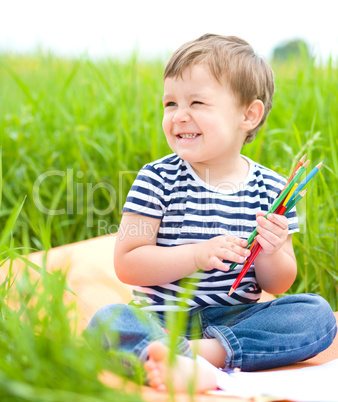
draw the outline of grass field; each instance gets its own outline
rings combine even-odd
[[[162,110],[162,62],[138,62],[136,55],[125,62],[108,59],[95,62],[84,58],[77,60],[62,60],[51,55],[26,57],[3,54],[0,58],[0,117],[2,156],[2,194],[1,221],[2,227],[12,209],[26,198],[14,232],[15,243],[25,253],[36,249],[40,250],[117,231],[125,197],[136,174],[143,164],[171,152],[167,145],[161,128]],[[337,71],[330,62],[318,68],[313,62],[298,62],[274,66],[276,87],[273,109],[267,123],[253,143],[243,148],[243,153],[286,176],[299,157],[306,151],[313,166],[323,159],[325,163],[318,177],[310,184],[307,198],[300,207],[303,233],[294,236],[300,275],[291,291],[309,291],[321,294],[337,309],[337,185],[338,181],[337,122],[338,86]]]
[[[162,79],[163,63],[159,61],[148,62],[140,61],[135,55],[123,62],[111,59],[93,61],[85,58],[70,60],[61,59],[51,55],[26,56],[2,54],[0,58],[0,130],[2,154],[2,167],[0,223],[2,228],[0,247],[2,259],[106,234],[117,230],[125,197],[139,169],[146,163],[171,152],[167,145],[161,128],[162,112]],[[297,280],[289,292],[314,292],[326,298],[334,309],[338,309],[337,227],[338,155],[338,78],[337,69],[331,60],[320,66],[306,59],[273,66],[275,72],[276,90],[273,109],[266,124],[253,143],[243,147],[243,154],[286,176],[305,151],[311,160],[311,167],[324,159],[324,166],[310,185],[307,197],[300,206],[301,233],[293,236],[299,270]],[[35,321],[34,325],[19,324],[21,318],[10,311],[6,303],[9,288],[8,283],[2,285],[2,316],[6,318],[9,340],[2,333],[1,344],[6,346],[9,357],[18,346],[12,334],[20,330],[27,335],[26,354],[32,345],[44,345],[54,357],[59,351],[52,349],[53,340],[60,337],[66,346],[60,356],[74,358],[74,365],[83,359],[84,347],[81,343],[72,349],[79,341],[66,331],[67,336],[56,332],[52,337],[42,330],[47,326],[36,309],[26,313]],[[0,388],[11,383],[34,388],[21,391],[33,394],[31,400],[54,400],[52,396],[37,398],[35,384],[40,384],[42,395],[53,383],[42,379],[40,369],[45,366],[31,368],[31,377],[21,379],[14,367],[10,370],[1,357]],[[101,399],[110,397],[97,381],[93,381],[86,392],[89,396],[98,388],[103,395]],[[99,353],[90,361],[97,370],[105,365]],[[68,385],[79,380],[83,372],[73,373]],[[43,351],[38,349],[34,358],[42,361]],[[68,316],[60,303],[60,315]],[[64,328],[68,328],[69,320],[64,317]],[[69,387],[65,385],[62,392],[69,392]],[[45,283],[47,295],[50,284]],[[34,331],[37,325],[42,331]],[[56,282],[62,284],[60,277]]]

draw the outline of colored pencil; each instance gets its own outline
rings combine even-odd
[[[305,154],[298,162],[288,179],[288,180],[284,187],[285,188],[286,186],[291,180],[294,176],[298,169],[304,164],[307,154]]]
[[[251,254],[246,261],[240,273],[236,279],[229,292],[228,295],[229,297],[236,290],[239,284],[245,275],[261,250],[262,246],[257,242],[255,246],[252,250]],[[284,204],[282,207],[279,211],[279,215],[285,215],[304,197],[307,191],[306,189],[299,194],[289,206],[288,209]]]
[[[255,239],[250,247],[251,253],[251,254],[246,261],[240,273],[236,279],[230,290],[228,294],[228,296],[232,296],[231,295],[238,286],[241,281],[246,274],[253,262],[256,258],[260,251],[261,251],[262,247],[257,241],[255,237]],[[286,211],[286,207],[283,205],[279,210],[278,214],[281,215]]]
[[[283,215],[287,208],[286,209],[286,205],[288,201],[297,187],[298,186],[297,182],[290,191],[288,195],[286,197],[283,202],[277,209],[275,212],[276,214]],[[257,241],[257,240],[256,236],[249,248],[250,252],[252,250]]]
[[[297,196],[286,208],[285,215],[301,200],[305,195],[307,191],[307,189],[306,189],[302,191],[301,191]]]
[[[283,201],[289,192],[297,181],[301,176],[306,169],[310,161],[309,160],[303,164],[297,171],[292,179],[281,193],[274,202],[272,206],[268,212],[265,216],[265,217],[270,213],[271,213],[275,212],[278,207]],[[256,229],[251,235],[249,238],[250,239],[251,237],[250,244],[253,239],[257,233]]]
[[[282,206],[283,206],[287,207],[286,206],[291,197],[293,197],[293,195],[298,187],[299,187],[298,183],[295,183],[293,187],[292,188],[289,193],[284,200],[282,204]]]
[[[283,215],[286,210],[286,205],[289,200],[297,187],[298,187],[298,183],[296,183],[285,198],[283,202],[277,209],[275,213],[282,215]],[[306,157],[306,153],[298,163],[293,171],[290,176],[282,191],[284,190],[300,166],[302,166],[304,161]],[[256,237],[251,244],[249,250],[251,251],[257,240],[256,241]]]
[[[265,216],[266,218],[269,213],[274,213],[279,206],[283,201],[288,194],[289,192],[297,181],[301,176],[306,169],[310,161],[308,160],[301,166],[298,169],[295,173],[293,177],[285,187],[284,189],[274,202],[267,214]],[[247,240],[249,245],[245,248],[249,248],[252,242],[258,233],[256,227],[255,229],[251,234]],[[230,266],[230,270],[232,270],[239,264],[237,263],[232,263]]]
[[[295,198],[297,195],[305,186],[313,177],[319,170],[321,167],[323,163],[323,161],[322,161],[314,167],[301,183],[298,186],[290,199],[289,198],[289,205],[294,197]]]
[[[257,242],[251,253],[250,257],[247,259],[240,273],[236,279],[230,290],[227,296],[231,296],[232,294],[237,288],[239,284],[243,278],[246,274],[253,262],[262,248],[260,244]]]
[[[296,173],[300,167],[304,164],[307,154],[304,154],[302,158],[299,160],[289,177],[282,191],[284,191],[284,190]]]

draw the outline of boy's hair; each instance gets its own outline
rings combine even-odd
[[[269,65],[261,56],[257,55],[249,44],[244,40],[234,36],[224,36],[212,34],[205,34],[197,39],[184,44],[173,53],[165,68],[164,75],[164,80],[168,77],[182,77],[183,72],[186,68],[196,64],[206,64],[217,81],[228,84],[238,101],[240,106],[248,106],[256,99],[262,100],[264,106],[264,113],[260,122],[257,127],[249,132],[245,142],[248,143],[252,141],[264,123],[271,109],[274,90],[274,81],[272,69]]]

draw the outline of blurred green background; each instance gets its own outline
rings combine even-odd
[[[3,227],[12,210],[26,198],[13,232],[16,247],[24,254],[115,232],[118,226],[125,197],[139,169],[146,163],[170,153],[161,127],[162,113],[162,75],[164,66],[162,61],[146,61],[139,59],[136,53],[124,61],[114,58],[104,58],[96,61],[86,58],[64,59],[49,53],[22,56],[8,53],[0,55],[0,130],[2,153],[2,202],[0,214],[0,223]],[[324,159],[324,166],[309,186],[309,192],[299,207],[302,232],[293,236],[299,268],[298,277],[290,292],[314,292],[324,296],[336,310],[338,306],[337,291],[337,190],[338,174],[337,129],[338,80],[337,67],[331,59],[321,65],[311,58],[305,46],[300,44],[297,52],[284,54],[276,49],[272,63],[275,74],[276,90],[272,111],[267,122],[252,144],[244,146],[242,153],[287,177],[300,156],[307,152],[311,167]]]

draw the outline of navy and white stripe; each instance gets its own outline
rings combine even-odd
[[[217,187],[212,186],[200,179],[190,165],[190,164],[173,154],[144,166],[139,173],[128,195],[123,211],[128,211],[154,218],[160,219],[161,223],[157,238],[157,246],[169,247],[192,243],[198,243],[219,235],[227,235],[248,238],[256,226],[256,213],[260,211],[268,211],[276,198],[284,187],[286,180],[281,176],[247,158],[250,168],[246,180],[237,187],[227,183],[223,183]],[[212,305],[232,305],[257,302],[261,293],[255,277],[253,264],[237,289],[230,298],[226,295],[242,267],[240,263],[233,272],[223,272],[215,269],[207,272],[198,271],[186,278],[166,285],[133,288],[133,303],[145,309],[156,311],[175,310],[178,305],[187,309]],[[289,233],[298,232],[298,221],[295,210],[288,212],[289,226]]]

